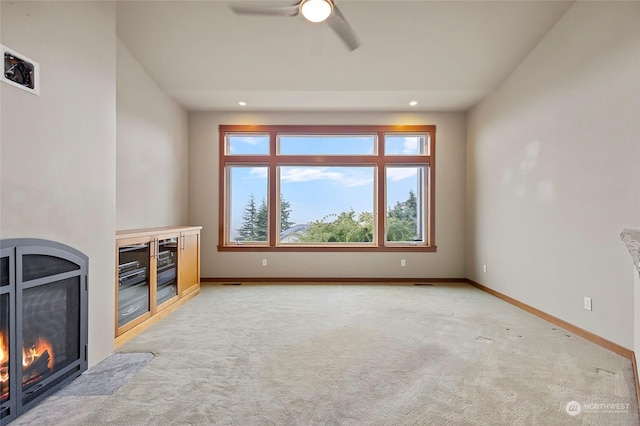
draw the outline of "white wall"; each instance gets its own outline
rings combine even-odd
[[[633,270],[634,280],[634,322],[635,326],[634,333],[634,347],[633,347],[636,359],[636,365],[640,367],[640,274],[634,266]],[[636,371],[636,377],[640,377],[640,371]]]
[[[465,114],[459,113],[295,113],[223,113],[191,112],[189,118],[190,140],[189,162],[190,224],[203,226],[202,239],[202,277],[283,277],[394,278],[435,277],[459,278],[465,276],[464,250],[465,198]],[[219,173],[218,128],[219,124],[254,124],[258,125],[279,124],[365,124],[392,125],[399,124],[436,125],[436,237],[437,253],[318,253],[218,252],[218,197]],[[261,267],[261,258],[269,258],[269,267]],[[407,267],[400,268],[400,258],[406,259]]]
[[[556,25],[498,90],[468,114],[468,244],[467,249],[468,275],[471,279],[628,348],[633,348],[634,325],[633,279],[628,253],[618,237],[622,228],[637,226],[640,216],[639,169],[640,147],[640,2],[576,2]],[[583,296],[593,297],[593,312],[583,309]],[[489,268],[486,274],[481,272],[484,264]]]
[[[1,1],[2,43],[40,63],[41,74],[41,96],[36,96],[0,82],[1,111],[0,172],[1,179],[0,226],[2,239],[28,237],[55,240],[72,246],[89,256],[89,364],[93,365],[113,351],[114,314],[115,149],[115,69],[116,65],[115,4],[110,2],[15,2]]]
[[[124,229],[176,225],[188,225],[188,116],[186,111],[162,91],[132,55],[126,46],[118,38],[117,45],[117,157],[116,229]]]

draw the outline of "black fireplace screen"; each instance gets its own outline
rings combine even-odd
[[[13,311],[15,288],[11,285],[14,280],[13,255],[11,251],[0,248],[0,359],[0,421],[10,416],[15,410],[10,390],[15,384],[11,374],[15,370],[14,361],[10,362],[10,350],[13,346],[13,340],[15,340],[14,329],[16,327],[11,327],[10,320],[14,315]]]
[[[5,403],[9,397],[9,294],[1,294],[0,297],[0,404]]]
[[[80,358],[80,277],[73,277],[67,279],[25,289],[22,293],[22,364],[23,368],[22,377],[22,389],[31,396],[28,392],[30,387],[67,366]]]
[[[65,245],[43,240],[23,239],[2,241],[0,261],[0,302],[2,306],[0,324],[0,420],[11,420],[66,384],[82,373],[87,367],[87,284],[88,258],[81,253]]]

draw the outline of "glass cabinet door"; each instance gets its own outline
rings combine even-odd
[[[157,299],[156,303],[159,305],[178,295],[177,276],[178,278],[178,236],[161,239],[158,240],[157,264],[157,287],[156,291]]]
[[[141,316],[150,311],[150,271],[149,267],[150,253],[150,242],[128,245],[119,247],[118,278],[119,278],[118,289],[118,326],[120,327]]]

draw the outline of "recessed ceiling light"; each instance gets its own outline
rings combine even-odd
[[[412,101],[408,104],[411,106],[415,106],[419,103],[416,101]]]
[[[247,104],[246,102],[242,101],[241,101],[237,103],[241,106],[246,106]]]

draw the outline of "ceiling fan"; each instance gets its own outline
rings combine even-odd
[[[316,23],[325,22],[340,38],[344,42],[348,49],[352,51],[358,48],[360,44],[355,34],[345,18],[335,4],[335,0],[299,0],[295,3],[290,5],[257,1],[248,1],[230,2],[229,7],[235,13],[241,15],[253,15],[276,16],[292,17],[302,14],[308,21]]]

